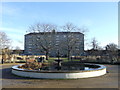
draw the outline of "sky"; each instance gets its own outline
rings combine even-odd
[[[30,25],[32,25],[37,22],[46,23],[50,23],[55,24],[59,26],[61,26],[67,23],[67,22],[71,22],[75,25],[79,26],[81,28],[87,28],[88,30],[85,35],[85,49],[90,49],[90,43],[92,38],[95,37],[101,47],[103,47],[108,44],[111,43],[119,44],[118,43],[118,2],[2,2],[2,10],[0,10],[1,16],[0,17],[2,17],[2,21],[0,27],[0,31],[1,31],[5,32],[12,41],[12,45],[15,49],[16,46],[18,46],[22,49],[24,49],[24,35],[28,33],[25,31],[28,31]]]

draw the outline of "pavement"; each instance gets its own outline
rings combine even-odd
[[[107,72],[106,74],[102,76],[89,78],[79,79],[64,80],[63,78],[63,80],[59,80],[55,79],[54,80],[48,79],[37,79],[27,78],[16,76],[11,73],[11,67],[17,64],[2,64],[4,65],[0,65],[0,70],[2,73],[1,72],[2,77],[0,77],[0,79],[2,84],[2,88],[118,88],[118,73],[119,75],[118,69],[120,69],[120,66],[118,65],[105,65],[107,68]]]

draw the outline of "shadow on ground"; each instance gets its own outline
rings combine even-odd
[[[4,68],[0,70],[1,72],[2,70],[2,79],[26,79],[26,78],[18,76],[15,75],[11,73],[12,68],[11,70],[11,68]]]

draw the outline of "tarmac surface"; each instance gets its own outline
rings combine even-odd
[[[118,69],[120,69],[120,66],[118,65],[105,65],[107,68],[107,72],[106,74],[102,76],[89,78],[81,79],[72,79],[70,80],[66,79],[68,80],[61,79],[63,80],[58,79],[60,80],[54,79],[55,80],[47,79],[35,79],[27,78],[16,76],[11,73],[11,67],[17,64],[2,64],[4,65],[0,65],[1,76],[0,79],[2,84],[2,88],[118,88],[118,73],[119,75]]]

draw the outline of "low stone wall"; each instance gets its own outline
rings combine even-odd
[[[71,70],[67,71],[68,70],[59,71],[55,70],[57,71],[43,71],[31,70],[27,70],[18,68],[19,65],[15,65],[17,66],[13,66],[12,69],[12,73],[16,75],[25,77],[34,78],[38,78],[53,79],[71,79],[84,78],[95,77],[100,76],[106,74],[106,67],[102,65],[98,65],[101,67],[91,70],[79,70],[75,71],[73,70],[69,71]]]

